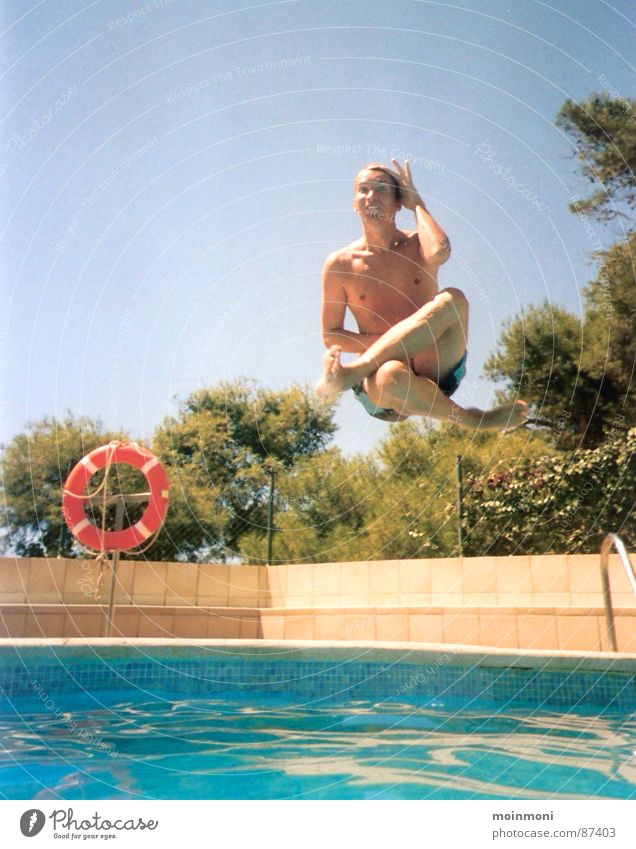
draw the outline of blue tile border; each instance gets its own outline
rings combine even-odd
[[[110,690],[153,692],[170,691],[186,697],[201,696],[233,689],[267,693],[277,692],[315,698],[368,698],[408,700],[411,695],[439,701],[476,698],[499,706],[528,705],[598,707],[634,711],[636,707],[636,671],[508,667],[500,663],[489,666],[485,664],[459,665],[450,653],[429,663],[408,661],[408,653],[381,660],[347,656],[305,658],[284,651],[274,654],[187,650],[163,650],[148,646],[143,649],[128,647],[127,651],[116,651],[104,646],[89,651],[60,646],[19,649],[0,655],[0,697],[11,698],[44,692],[49,696],[77,691],[96,692]]]

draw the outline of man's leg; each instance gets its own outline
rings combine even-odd
[[[327,398],[335,396],[359,383],[386,362],[401,360],[406,362],[411,357],[435,345],[455,325],[459,325],[464,337],[468,306],[461,290],[449,288],[441,292],[430,302],[410,316],[393,326],[365,352],[350,363],[342,364],[340,360],[340,350],[338,346],[332,346],[324,357],[324,373],[315,390],[319,396]]]
[[[369,377],[364,380],[363,386],[369,397],[377,406],[392,409],[402,416],[423,416],[459,425],[471,429],[498,430],[519,425],[527,418],[528,412],[527,404],[521,401],[510,403],[488,411],[472,408],[464,409],[447,397],[431,379],[414,374],[406,364],[400,361],[390,361],[385,363]]]

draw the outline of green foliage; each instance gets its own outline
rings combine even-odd
[[[249,430],[246,408],[261,409],[265,391],[227,386],[190,397],[178,418],[168,420],[156,434],[154,449],[168,468],[172,486],[167,526],[146,556],[158,559],[242,558],[261,563],[265,556],[266,507],[270,480],[268,469],[276,462],[276,494],[274,562],[307,562],[400,559],[457,555],[458,547],[456,459],[460,455],[464,474],[466,555],[491,554],[596,551],[606,531],[619,532],[630,547],[636,546],[634,513],[636,428],[625,435],[619,415],[602,446],[592,451],[580,450],[565,456],[550,435],[520,431],[512,434],[474,433],[412,420],[390,427],[380,449],[369,457],[346,458],[335,448],[322,448],[333,422],[322,409],[300,421],[323,431],[301,440],[295,430],[286,443],[277,428],[275,441],[264,442],[274,414],[285,431],[284,422],[298,417],[305,399],[294,390],[260,416],[259,427]],[[21,556],[77,554],[69,535],[63,532],[60,506],[62,485],[71,467],[90,450],[124,435],[104,432],[97,423],[69,418],[63,423],[48,419],[33,426],[5,449],[2,465],[6,509],[3,525],[6,547]],[[137,491],[140,485],[119,465],[109,479],[109,491]],[[241,433],[259,434],[252,444],[238,444],[232,425],[241,425]]]
[[[636,236],[632,231],[625,240],[595,254],[598,265],[596,277],[583,291],[583,313],[581,318],[549,303],[531,306],[504,326],[496,351],[485,363],[485,372],[490,378],[505,383],[504,397],[521,397],[532,404],[535,413],[554,420],[561,448],[601,446],[608,430],[623,416],[626,427],[636,423],[636,385],[634,379],[636,356],[636,276],[635,272]],[[636,123],[634,117],[636,102],[593,95],[580,105],[567,100],[556,121],[573,137],[584,176],[602,186],[584,201],[576,199],[570,207],[576,214],[607,220],[636,206]]]
[[[457,482],[456,457],[460,456],[464,473],[475,473],[491,466],[497,459],[508,458],[512,463],[517,456],[537,456],[546,452],[546,445],[541,436],[523,431],[506,435],[488,432],[477,433],[464,431],[452,426],[432,426],[425,422],[409,421],[392,427],[378,452],[382,478],[368,523],[368,531],[365,542],[365,556],[369,559],[406,559],[458,555]]]
[[[606,368],[608,339],[603,347],[598,331],[594,334],[590,318],[583,321],[563,308],[545,302],[537,306],[529,306],[521,317],[517,317],[505,325],[498,342],[497,351],[487,359],[483,370],[490,379],[507,382],[504,397],[521,397],[531,404],[535,414],[554,422],[559,448],[600,445],[605,429],[618,412],[620,399],[615,375]],[[597,320],[609,334],[608,319],[604,313]],[[631,339],[627,348],[635,351]]]
[[[322,452],[335,429],[332,413],[297,387],[278,392],[255,388],[245,383],[234,383],[195,393],[185,402],[179,416],[167,419],[154,435],[153,450],[165,466],[171,481],[171,499],[166,524],[144,556],[156,559],[224,559],[238,556],[241,537],[249,531],[262,538],[266,525],[266,505],[271,468],[283,473],[300,459]],[[2,485],[5,507],[0,527],[4,549],[22,556],[73,556],[81,551],[64,526],[61,509],[63,483],[74,465],[90,451],[115,439],[128,440],[124,434],[104,432],[98,422],[70,417],[64,422],[46,418],[15,438],[4,451],[2,459]],[[108,494],[146,491],[144,476],[130,466],[117,464],[110,471],[107,490]],[[137,521],[145,505],[127,507],[126,525]],[[103,520],[100,508],[87,509],[88,516],[99,526]],[[91,479],[90,491],[96,491],[104,477],[101,471]],[[113,529],[114,507],[107,508],[105,528]]]
[[[584,290],[586,342],[581,358],[582,367],[595,379],[606,385],[612,394],[613,411],[622,413],[630,423],[636,422],[636,382],[634,378],[636,359],[636,336],[633,331],[636,326],[636,233],[631,233],[624,242],[615,244],[607,250],[598,254],[601,263],[595,280]]]
[[[300,464],[288,474],[277,477],[277,489],[273,562],[319,562],[360,560],[409,559],[457,555],[458,544],[456,456],[461,456],[465,472],[480,473],[505,456],[512,463],[519,454],[531,457],[543,456],[549,448],[539,435],[525,432],[506,435],[488,433],[474,434],[449,426],[437,427],[423,421],[410,420],[390,428],[379,450],[369,457],[344,458],[338,450],[333,448]],[[252,532],[241,539],[241,554],[251,561],[262,561],[265,556],[265,543],[261,533]]]
[[[452,428],[432,426],[429,422],[411,420],[391,428],[378,451],[382,479],[369,523],[368,546],[374,559],[410,559],[452,555],[457,543],[454,456],[454,444],[449,437],[453,432]]]
[[[153,558],[194,560],[235,558],[241,554],[241,539],[248,534],[260,539],[265,533],[270,471],[291,469],[298,460],[322,452],[334,431],[333,413],[297,386],[278,392],[256,388],[246,382],[235,382],[195,393],[187,399],[177,417],[167,419],[154,436],[153,449],[165,466],[171,481],[171,505],[164,528],[152,551]]]
[[[580,450],[558,460],[553,456],[546,456],[538,460],[525,458],[514,465],[504,461],[488,472],[468,475],[466,504],[468,513],[467,526],[468,550],[470,554],[538,554],[555,552],[584,553],[598,552],[603,538],[609,532],[619,533],[629,549],[636,547],[636,520],[634,514],[636,487],[636,427],[623,435],[618,429],[608,431],[606,443],[593,450]]]
[[[276,477],[276,505],[273,562],[317,562],[355,560],[365,543],[367,514],[377,486],[377,470],[370,460],[362,458],[345,459],[337,448],[331,448],[325,452],[298,463],[297,467]],[[241,554],[251,562],[257,562],[265,558],[265,542],[261,533],[253,531],[241,540]]]
[[[570,208],[575,213],[590,215],[600,220],[609,220],[623,214],[622,207],[633,209],[636,203],[636,124],[634,117],[636,110],[636,100],[620,98],[613,99],[604,94],[592,94],[587,100],[579,104],[568,99],[557,116],[557,124],[572,137],[583,174],[595,187],[591,195],[582,201],[574,200]]]
[[[26,432],[15,437],[4,450],[2,458],[2,490],[4,509],[0,522],[4,549],[19,556],[72,556],[78,552],[62,518],[61,507],[63,485],[70,471],[81,458],[94,449],[115,439],[126,440],[125,434],[104,431],[99,422],[70,416],[62,422],[50,417],[29,426]],[[94,479],[94,490],[99,484],[97,474]]]
[[[633,377],[636,360],[636,277],[634,263],[636,252],[636,234],[631,234],[625,243],[618,243],[596,255],[601,261],[595,280],[583,290],[583,319],[547,302],[527,308],[523,315],[505,323],[496,351],[485,363],[485,374],[493,380],[506,382],[504,397],[522,397],[533,405],[534,412],[553,421],[559,438],[559,448],[572,449],[578,446],[591,448],[602,444],[608,429],[616,425],[617,417],[623,416],[625,429],[636,422],[636,382]]]

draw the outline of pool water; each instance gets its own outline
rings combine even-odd
[[[472,698],[442,700],[416,694],[388,699],[342,697],[316,701],[298,695],[232,690],[187,698],[169,691],[140,694],[139,690],[56,694],[53,706],[31,696],[17,696],[0,702],[0,797],[8,799],[454,799],[636,798],[636,713],[596,706],[573,709],[495,705]]]

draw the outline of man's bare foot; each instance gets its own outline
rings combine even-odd
[[[315,387],[315,392],[318,397],[328,401],[333,400],[341,393],[351,388],[356,383],[356,379],[351,370],[341,363],[341,355],[342,351],[339,346],[335,345],[329,348],[323,357],[323,375]]]
[[[519,400],[513,403],[510,417],[506,426],[506,430],[515,428],[523,425],[527,420],[529,416],[529,408],[527,402]]]
[[[523,425],[528,418],[529,412],[527,403],[523,401],[515,401],[482,413],[479,421],[476,425],[476,429],[481,430],[512,430]],[[475,413],[479,413],[482,411],[474,410],[469,410],[466,412]]]

